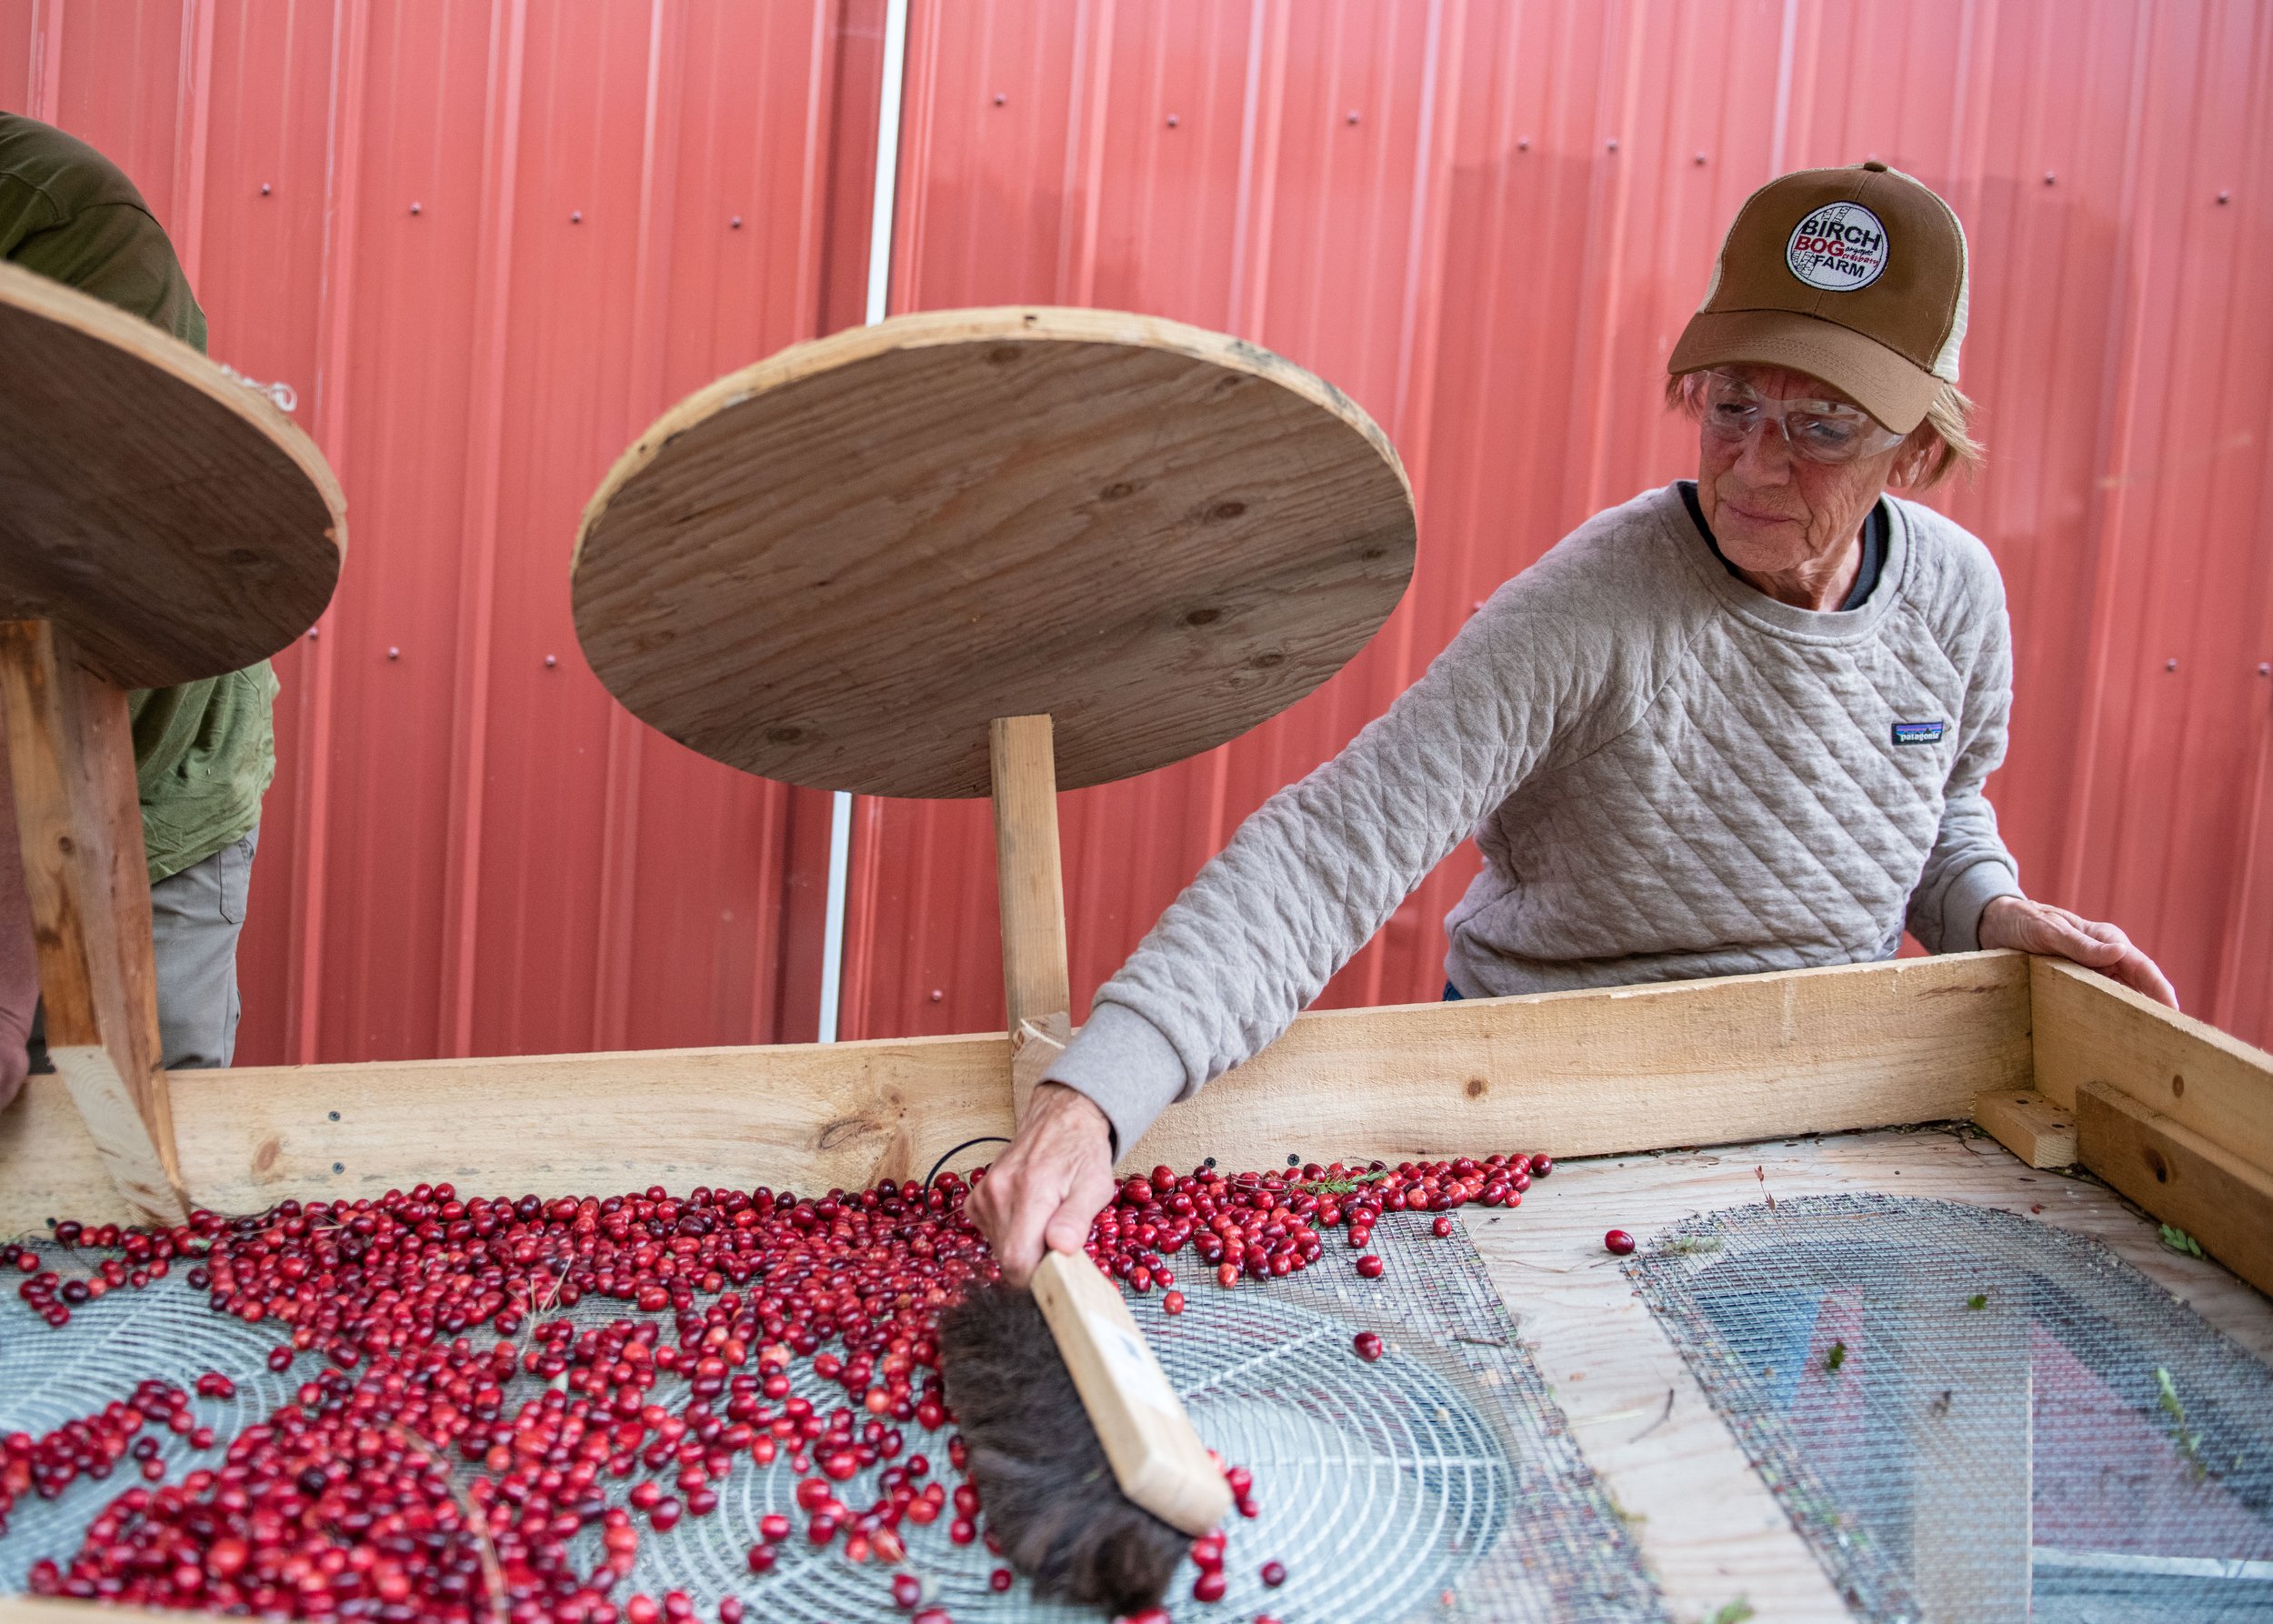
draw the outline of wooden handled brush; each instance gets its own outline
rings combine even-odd
[[[993,796],[1011,1061],[1006,1127],[1072,1033],[1056,794],[1167,766],[1233,738],[1309,693],[1366,644],[1405,592],[1416,549],[1411,493],[1387,440],[1362,411],[1322,380],[1244,341],[1154,318],[1095,310],[1017,307],[910,315],[794,347],[709,386],[671,409],[619,459],[585,512],[571,585],[576,625],[592,669],[629,710],[691,748],[748,771],[816,788],[915,798]],[[1082,1257],[1050,1257],[1028,1293],[998,1287],[973,1296],[942,1324],[942,1367],[992,1531],[1039,1589],[1133,1610],[1157,1601],[1190,1538],[1221,1517],[1230,1496],[1116,1288]],[[906,1177],[922,1124],[886,1148],[872,1177]]]

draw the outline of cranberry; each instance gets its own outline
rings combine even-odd
[[[759,1543],[749,1548],[746,1554],[747,1566],[753,1574],[761,1574],[768,1571],[776,1565],[778,1554],[776,1546],[770,1543]]]
[[[1636,1249],[1636,1239],[1631,1234],[1622,1229],[1611,1229],[1605,1234],[1604,1244],[1607,1249],[1614,1255],[1623,1256],[1630,1254]]]
[[[1197,1601],[1211,1603],[1221,1599],[1227,1588],[1226,1577],[1219,1569],[1201,1572],[1194,1581],[1192,1594]]]
[[[991,1571],[989,1577],[989,1586],[992,1590],[998,1593],[1006,1592],[1011,1589],[1014,1581],[1012,1571],[1006,1568],[997,1567]]]
[[[1385,1265],[1382,1258],[1377,1254],[1367,1253],[1360,1256],[1355,1262],[1356,1272],[1361,1277],[1369,1279],[1378,1278],[1383,1272]]]
[[[913,1611],[922,1600],[922,1583],[914,1574],[901,1573],[894,1577],[891,1587],[895,1603],[904,1610]]]
[[[1551,1174],[1554,1168],[1554,1163],[1551,1158],[1543,1154],[1530,1156],[1529,1162],[1529,1173],[1532,1178],[1543,1178]]]
[[[1437,1216],[1432,1222],[1431,1228],[1433,1235],[1439,1238],[1447,1238],[1453,1233],[1453,1221],[1449,1215]]]
[[[1383,1356],[1384,1347],[1379,1335],[1369,1331],[1362,1331],[1356,1334],[1353,1344],[1357,1356],[1367,1362],[1377,1361]]]
[[[1164,1295],[1161,1305],[1164,1312],[1171,1316],[1180,1315],[1185,1310],[1186,1301],[1183,1292],[1176,1290],[1169,1290]]]
[[[1260,1571],[1260,1577],[1264,1585],[1270,1588],[1278,1588],[1286,1582],[1287,1570],[1283,1562],[1274,1559],[1265,1563]]]

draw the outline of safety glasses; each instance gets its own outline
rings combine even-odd
[[[1761,394],[1732,373],[1709,371],[1691,376],[1683,393],[1707,436],[1727,444],[1746,442],[1767,424],[1777,425],[1794,456],[1817,463],[1837,465],[1872,456],[1899,445],[1908,436],[1887,428],[1857,406],[1828,399],[1774,396]]]

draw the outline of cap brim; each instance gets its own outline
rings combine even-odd
[[[1847,396],[1888,428],[1907,435],[1923,419],[1942,381],[1871,338],[1832,322],[1787,310],[1697,312],[1667,360],[1668,372],[1677,375],[1735,363],[1785,366],[1820,379]]]

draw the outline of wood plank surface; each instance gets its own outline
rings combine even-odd
[[[618,461],[586,509],[572,576],[575,623],[592,669],[634,714],[702,754],[764,776],[809,787],[904,797],[973,797],[988,792],[987,723],[996,717],[1053,715],[1059,784],[1080,788],[1177,761],[1236,737],[1307,694],[1363,647],[1401,598],[1414,566],[1415,526],[1409,486],[1387,439],[1357,406],[1316,376],[1247,342],[1154,317],[1096,310],[1018,307],[912,314],[798,346],[710,385],[666,412]]]
[[[2059,959],[2036,958],[2031,970],[2036,1088],[2054,1101],[2074,1109],[2082,1082],[2096,1081],[2140,1102],[2259,1170],[2273,1171],[2273,1056],[2200,1021],[2169,1010],[2108,978]]]
[[[1107,1280],[1086,1253],[1046,1251],[1032,1276],[1032,1289],[1122,1492],[1129,1500],[1186,1533],[1199,1536],[1220,1523],[1231,1509],[1232,1495],[1222,1471],[1216,1467],[1118,1288]]]
[[[1276,1166],[1290,1156],[1457,1154],[1481,1145],[1581,1154],[1738,1140],[1764,1134],[1964,1118],[1982,1089],[2021,1086],[2028,1076],[2028,960],[2016,954],[1976,954],[1611,990],[1305,1015],[1265,1054],[1164,1115],[1124,1164],[1194,1166],[1208,1154]],[[176,1140],[192,1199],[228,1212],[259,1208],[286,1197],[352,1198],[446,1178],[471,1190],[559,1192],[766,1182],[805,1189],[926,1174],[938,1157],[976,1136],[1008,1132],[1007,1039],[992,1035],[800,1046],[184,1072],[172,1079]],[[115,1216],[115,1200],[82,1128],[54,1108],[53,1078],[33,1078],[21,1103],[0,1115],[0,1235],[60,1217]],[[997,1148],[981,1145],[957,1158],[959,1168],[989,1160]]]
[[[2078,1085],[2078,1127],[2083,1165],[2161,1220],[2187,1231],[2208,1254],[2260,1288],[2273,1294],[2273,1177],[2162,1113],[2104,1084],[2088,1081]]]
[[[2273,1362],[2273,1303],[2221,1267],[2171,1251],[2117,1193],[2090,1179],[2034,1170],[1971,1130],[1928,1129],[1790,1138],[1706,1150],[1562,1161],[1514,1213],[1466,1208],[1461,1215],[1585,1451],[1637,1537],[1677,1619],[1695,1620],[1742,1598],[1763,1624],[1789,1619],[1843,1624],[1850,1618],[1817,1564],[1601,1240],[1614,1226],[1644,1237],[1693,1213],[1827,1193],[1873,1191],[1971,1202],[2032,1217],[2100,1239],[2258,1358]]]
[[[15,823],[37,954],[48,1052],[112,1180],[140,1214],[177,1222],[187,1210],[175,1150],[166,1076],[160,1068],[151,905],[126,697],[122,690],[80,666],[70,636],[45,621],[0,620],[0,714],[5,716]]]
[[[322,614],[336,584],[345,541],[344,499],[327,465],[310,439],[262,396],[179,340],[104,302],[16,266],[0,265],[0,619],[49,619],[67,627],[85,664],[124,688],[161,687],[235,671],[285,647]]]
[[[2026,1164],[2040,1169],[2069,1166],[2078,1158],[2075,1114],[2033,1088],[1989,1090],[1976,1098],[1972,1119]]]

